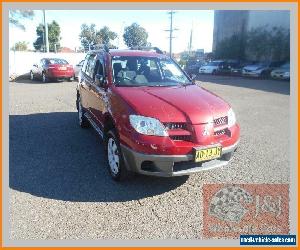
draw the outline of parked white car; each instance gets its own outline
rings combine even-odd
[[[224,61],[211,61],[213,62],[208,62],[208,63],[204,65],[199,68],[199,73],[202,74],[216,74],[218,70],[222,63],[223,65]]]

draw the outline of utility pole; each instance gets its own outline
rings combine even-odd
[[[192,46],[193,34],[193,24],[192,22],[192,27],[190,35],[189,48],[189,57],[190,55],[192,50]]]
[[[173,37],[173,33],[175,30],[179,30],[175,28],[173,28],[173,15],[177,12],[171,11],[170,12],[166,13],[170,15],[170,29],[164,31],[170,32],[169,33],[169,53],[171,58],[172,56],[172,39],[176,37]]]
[[[44,37],[45,43],[46,52],[49,53],[49,48],[48,33],[48,26],[46,20],[46,14],[44,9],[43,11],[43,17],[44,21],[45,33]]]

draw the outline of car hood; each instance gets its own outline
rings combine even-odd
[[[263,69],[264,68],[266,67],[259,65],[251,65],[249,66],[245,66],[244,69],[252,71],[259,70]]]
[[[136,114],[159,119],[162,122],[188,122],[194,124],[201,124],[210,122],[215,118],[226,116],[230,106],[221,98],[205,89],[195,85],[187,85],[189,86],[169,87],[117,87],[119,94],[134,110]]]
[[[278,69],[274,69],[272,72],[272,73],[276,73],[280,74],[284,73],[288,73],[291,71],[289,69],[277,68]]]
[[[219,67],[217,66],[201,66],[201,69],[216,69]]]

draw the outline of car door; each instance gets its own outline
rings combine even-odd
[[[92,72],[90,72],[91,81],[90,94],[90,99],[89,108],[94,120],[101,129],[102,130],[103,130],[104,122],[104,114],[106,111],[106,106],[105,104],[107,99],[105,86],[106,80],[105,62],[104,58],[102,54],[99,54],[96,59],[94,64],[94,68]]]
[[[81,104],[85,111],[89,113],[87,114],[90,114],[90,104],[89,106],[91,95],[91,88],[92,80],[90,76],[91,69],[94,69],[94,66],[96,55],[97,54],[91,53],[86,56],[82,69],[79,81],[79,93],[80,91]]]

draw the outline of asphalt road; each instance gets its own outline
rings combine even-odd
[[[123,183],[115,183],[109,176],[104,162],[102,142],[92,129],[82,129],[78,126],[75,104],[75,82],[42,83],[25,80],[9,84],[10,108],[9,128],[10,132],[9,200],[11,229],[9,233],[11,239],[198,239],[202,237],[203,221],[202,188],[205,183],[289,183],[289,82],[235,78],[219,76],[201,76],[199,84],[221,96],[230,103],[235,111],[241,127],[241,139],[239,148],[230,164],[223,168],[211,170],[186,177],[168,178],[157,178],[140,176]]]

